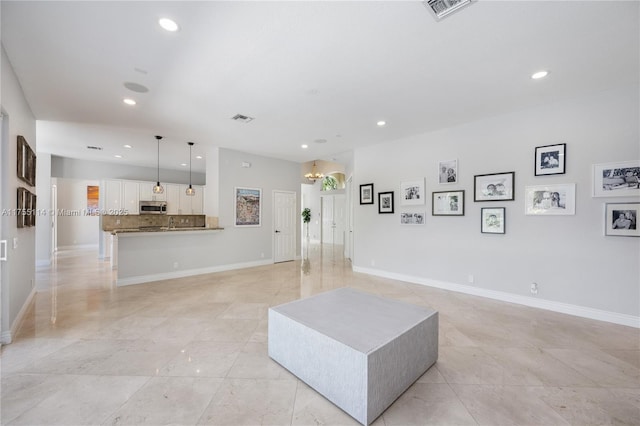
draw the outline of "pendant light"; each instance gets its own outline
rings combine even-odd
[[[316,181],[314,180],[320,179],[324,177],[324,175],[317,170],[316,162],[314,161],[312,168],[310,172],[305,174],[304,177],[311,181]]]
[[[194,142],[188,142],[190,152],[189,175],[189,186],[185,191],[187,196],[194,196],[195,194],[195,189],[193,189],[191,182],[191,161],[192,154],[191,156],[192,151],[192,147],[194,144]]]
[[[160,185],[159,176],[159,146],[160,140],[164,137],[160,136],[155,136],[155,137],[157,141],[157,150],[158,154],[157,159],[157,182],[155,187],[154,185],[152,192],[155,194],[161,194],[164,192],[164,188]]]

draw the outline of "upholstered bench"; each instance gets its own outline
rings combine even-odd
[[[385,298],[348,288],[341,288],[311,297],[270,308],[268,315],[268,348],[269,356],[365,426],[369,425],[431,366],[436,362],[438,355],[438,313],[431,309]]]

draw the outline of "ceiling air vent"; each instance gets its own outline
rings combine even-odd
[[[238,121],[244,123],[248,123],[254,119],[255,118],[247,116],[240,114],[236,114],[233,118],[232,116],[232,120]]]
[[[451,14],[472,3],[472,0],[424,0],[422,2],[425,7],[433,13],[435,17],[438,21]]]
[[[97,150],[100,151],[104,149],[102,147],[94,146],[87,146],[87,149],[93,150]]]

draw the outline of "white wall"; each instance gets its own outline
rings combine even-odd
[[[39,266],[45,266],[51,264],[52,254],[52,232],[51,199],[51,154],[41,152],[37,154],[37,180],[36,184],[37,192],[37,205],[39,214],[36,218],[36,264]]]
[[[396,196],[395,214],[378,215],[377,204],[360,206],[355,199],[355,269],[361,271],[492,296],[511,296],[523,303],[539,300],[551,301],[554,309],[566,304],[584,308],[581,313],[622,323],[637,323],[640,312],[640,238],[608,237],[603,236],[604,202],[639,201],[632,198],[592,198],[592,164],[640,158],[639,133],[639,87],[626,87],[620,90],[597,93],[578,99],[496,117],[452,128],[356,150],[354,164],[355,185],[374,182],[376,192],[395,190]],[[577,183],[576,214],[572,216],[524,216],[524,186],[555,183]],[[399,225],[399,212],[406,210],[397,203],[400,181],[426,178],[427,204],[420,209],[427,211],[426,225],[417,227]],[[515,171],[515,201],[495,202],[473,202],[474,175]],[[566,174],[534,177],[534,147],[556,143],[567,143]],[[465,189],[465,217],[431,217],[431,191]],[[480,234],[480,208],[491,206],[506,206],[506,235]],[[437,162],[455,158],[459,161],[459,184],[439,185],[437,181]],[[532,281],[539,284],[539,294],[532,300],[529,290]],[[475,284],[467,286],[469,274],[474,274]]]
[[[98,247],[99,239],[99,216],[88,216],[83,214],[87,209],[87,186],[100,186],[99,180],[89,180],[57,178],[58,230],[58,248],[73,247]]]
[[[4,115],[1,152],[2,170],[2,185],[1,192],[3,209],[15,209],[17,205],[17,187],[25,187],[33,193],[37,190],[17,178],[16,168],[17,158],[17,135],[23,135],[32,149],[36,152],[36,129],[35,120],[3,47],[1,47],[0,66],[2,102],[0,106]],[[31,296],[35,278],[35,227],[29,227],[18,229],[15,215],[1,215],[1,238],[8,240],[8,260],[2,265],[2,285],[1,340],[9,343],[16,329],[21,311]],[[18,245],[13,249],[14,238]]]

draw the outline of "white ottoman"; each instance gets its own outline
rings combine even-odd
[[[438,313],[434,310],[380,297],[348,288],[341,288],[308,298],[280,305],[269,309],[268,318],[268,348],[269,356],[365,426],[369,425],[431,366],[438,360]]]

